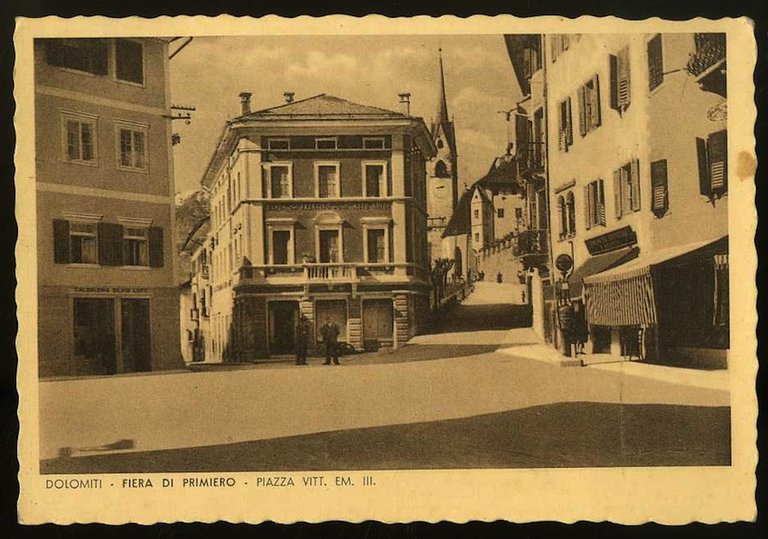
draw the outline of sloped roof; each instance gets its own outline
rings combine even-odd
[[[494,160],[487,174],[473,185],[478,185],[495,192],[502,188],[507,188],[512,190],[515,195],[523,191],[523,183],[518,177],[516,161],[513,159],[508,159],[504,156]]]
[[[281,119],[302,117],[335,119],[342,118],[364,119],[379,118],[410,118],[403,113],[356,103],[334,96],[326,94],[320,94],[308,98],[253,112],[239,117],[240,120],[255,119]]]
[[[474,187],[464,191],[459,199],[457,204],[442,234],[442,238],[464,234],[468,232],[470,228],[470,220],[471,202],[474,192]]]

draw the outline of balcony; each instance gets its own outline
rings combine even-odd
[[[544,171],[545,155],[545,148],[543,142],[530,141],[522,144],[517,148],[516,158],[518,165],[518,172],[521,176],[525,173],[541,173]]]
[[[316,284],[353,284],[369,282],[400,282],[413,280],[429,282],[429,271],[413,263],[361,263],[309,263],[294,265],[276,265],[244,266],[239,271],[239,284],[305,285]]]
[[[695,33],[694,37],[695,43],[695,52],[690,55],[686,68],[689,74],[693,76],[704,90],[726,97],[726,35],[722,33]]]
[[[548,256],[548,232],[545,228],[540,230],[530,230],[522,232],[517,236],[514,248],[514,253],[515,257],[522,259],[524,267],[528,268],[542,263],[546,261]]]

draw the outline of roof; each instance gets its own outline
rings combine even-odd
[[[339,119],[406,118],[411,118],[403,113],[356,103],[334,96],[326,94],[320,94],[311,97],[256,111],[240,116],[239,120],[257,119],[262,120],[268,119],[327,118]]]
[[[468,232],[470,227],[470,220],[471,202],[475,188],[471,188],[464,191],[458,201],[442,235],[443,238],[464,234]]]
[[[523,182],[519,181],[517,171],[517,165],[515,160],[507,158],[507,156],[496,158],[492,164],[488,173],[473,185],[478,185],[495,192],[502,188],[509,188],[516,194],[522,192],[523,188]]]

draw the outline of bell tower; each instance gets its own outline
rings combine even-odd
[[[456,206],[458,198],[458,189],[457,156],[454,123],[449,117],[447,104],[442,52],[439,48],[439,71],[440,77],[439,104],[436,118],[433,122],[430,130],[438,153],[427,165],[427,180],[428,238],[432,260],[450,257],[454,255],[442,256],[442,235],[451,216]]]

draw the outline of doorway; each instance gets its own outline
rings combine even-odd
[[[145,372],[151,370],[151,345],[149,299],[122,299],[121,301],[121,319],[123,372]]]
[[[363,301],[363,336],[364,346],[366,350],[373,349],[377,349],[382,345],[390,345],[393,340],[393,328],[394,324],[393,307],[393,303],[391,299],[371,299]]]
[[[316,331],[317,339],[321,340],[321,333],[320,329],[325,322],[328,317],[332,322],[336,323],[339,328],[339,342],[347,342],[347,306],[345,300],[324,300],[316,302],[316,322],[317,326]]]
[[[295,329],[298,322],[299,307],[297,302],[289,301],[278,301],[269,303],[269,354],[288,354],[295,352]]]
[[[116,356],[115,317],[115,303],[113,299],[103,298],[74,298],[73,328],[74,336],[74,354],[76,362],[75,374],[113,374],[117,372]]]

